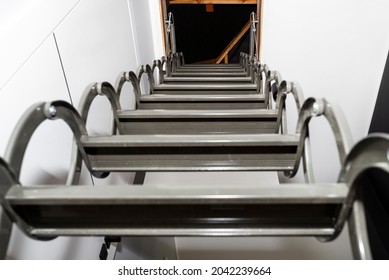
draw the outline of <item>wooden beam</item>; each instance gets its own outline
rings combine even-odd
[[[216,60],[216,64],[218,64],[227,56],[229,52],[239,41],[243,36],[250,28],[250,21],[248,21],[237,36],[232,40],[218,57]]]
[[[167,0],[169,4],[257,4],[257,0]]]
[[[212,4],[206,4],[206,12],[214,12],[214,5]]]

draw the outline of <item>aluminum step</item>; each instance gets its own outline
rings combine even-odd
[[[205,83],[197,84],[199,83],[176,84],[165,84],[155,85],[153,88],[155,94],[158,91],[189,91],[187,92],[194,91],[213,91],[217,92],[218,91],[228,92],[243,91],[241,92],[250,91],[257,91],[258,87],[256,84],[249,83],[245,84],[235,83],[228,84],[222,83],[214,83],[208,82],[210,83]]]
[[[135,110],[131,111],[125,110],[121,110],[116,112],[119,122],[119,128],[120,134],[172,134],[231,134],[277,133],[279,124],[278,122],[278,110],[263,109],[251,110],[248,109],[244,110],[145,110]]]
[[[132,135],[98,136],[81,136],[81,142],[90,162],[92,171],[99,172],[155,171],[293,171],[296,162],[300,136],[296,135],[256,134],[247,135],[226,134],[228,135]]]
[[[247,77],[247,73],[246,72],[242,72],[232,73],[234,72],[228,73],[220,73],[210,72],[206,73],[198,72],[194,73],[186,72],[173,72],[172,74],[171,72],[171,77]]]
[[[140,101],[139,109],[159,109],[182,110],[202,110],[200,109],[209,110],[232,109],[263,109],[267,107],[264,95],[255,93],[257,94],[225,95],[219,95],[215,94],[211,95],[201,95],[187,94],[183,95],[177,94],[171,95],[169,94],[143,95],[139,97],[139,103]]]
[[[185,73],[183,72],[190,73],[202,72],[204,73],[208,72],[227,73],[233,73],[246,72],[244,68],[218,68],[198,67],[191,67],[187,68],[183,67],[179,67],[173,72],[181,73]]]
[[[191,83],[224,83],[227,85],[237,83],[249,84],[252,80],[251,77],[164,77],[164,84],[168,84],[173,83],[173,84],[184,83],[184,84]]]
[[[270,185],[253,188],[245,188],[241,186],[231,189],[211,185],[206,189],[192,185],[187,188],[175,187],[165,187],[149,185],[139,186],[30,186],[26,187],[12,186],[4,198],[17,215],[29,225],[25,229],[29,235],[42,237],[49,236],[70,235],[167,236],[282,236],[286,235],[299,236],[331,236],[334,232],[334,225],[342,205],[346,199],[348,192],[347,184],[289,184],[287,185]]]

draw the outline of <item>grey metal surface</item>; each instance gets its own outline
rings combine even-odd
[[[254,110],[154,110],[149,110],[124,111],[118,111],[117,113],[120,124],[120,133],[123,134],[222,134],[237,133],[242,134],[265,133],[274,133],[278,132],[278,124],[277,120],[279,116],[277,110],[260,109]]]
[[[347,185],[306,185],[272,185],[255,189],[212,187],[208,189],[198,189],[195,185],[189,189],[175,188],[167,188],[149,185],[128,187],[124,186],[104,186],[100,187],[86,186],[65,187],[61,186],[11,187],[5,199],[21,217],[28,215],[32,227],[27,229],[28,234],[42,236],[67,235],[155,235],[228,236],[299,235],[303,236],[320,235],[329,235],[333,232],[331,215],[335,214],[347,195]],[[47,215],[34,215],[33,208]],[[310,209],[303,219],[298,216]],[[50,218],[55,215],[55,221]]]
[[[176,58],[180,61],[179,64],[180,64],[179,67],[200,67],[219,68],[226,68],[230,67],[234,68],[237,67],[241,67],[243,68],[244,61],[243,58],[248,55],[247,54],[243,52],[240,52],[239,57],[239,61],[238,63],[218,64],[212,63],[214,64],[204,63],[191,63],[189,64],[185,63],[185,60],[183,52],[178,52]]]
[[[351,214],[351,232],[356,258],[370,258],[368,244],[363,244],[367,239],[361,209],[354,209],[360,203],[358,194],[361,187],[359,179],[361,174],[371,168],[379,168],[389,173],[388,153],[389,145],[389,136],[375,135],[367,138],[354,147],[344,163],[339,179],[343,194],[330,192],[321,196],[314,192],[315,185],[302,185],[313,192],[303,191],[304,195],[299,196],[297,191],[285,185],[281,188],[268,186],[270,197],[265,192],[263,197],[252,192],[245,198],[241,196],[245,194],[244,188],[231,196],[216,188],[215,196],[206,198],[202,195],[193,200],[193,194],[188,195],[194,204],[187,203],[184,196],[173,196],[178,200],[165,209],[164,199],[154,193],[149,199],[141,198],[142,203],[151,202],[155,199],[153,206],[140,209],[142,214],[144,209],[152,209],[148,220],[139,219],[137,212],[130,212],[140,204],[128,204],[122,201],[137,199],[132,193],[128,198],[119,191],[121,197],[109,197],[103,192],[116,193],[108,188],[102,188],[101,199],[94,192],[96,187],[88,187],[90,191],[80,187],[71,188],[81,197],[74,199],[68,186],[45,186],[38,189],[21,187],[7,167],[1,169],[1,178],[10,178],[1,185],[2,205],[11,219],[19,224],[24,231],[34,236],[49,237],[61,234],[78,235],[110,234],[123,235],[139,234],[152,235],[288,235],[307,235],[328,236],[327,240],[336,237]],[[172,136],[142,137],[117,136],[113,137],[90,137],[78,132],[81,137],[79,142],[81,151],[94,147],[101,147],[101,143],[110,148],[127,148],[131,138],[132,145],[138,147],[152,146],[177,147],[178,145],[192,147],[208,147],[229,145],[234,146],[261,145],[267,147],[278,143],[281,148],[287,139],[295,146],[298,135],[273,135],[251,136],[241,139],[239,135],[231,135],[227,137],[187,136],[175,136],[172,142]],[[39,104],[28,113],[31,119],[41,120],[40,114],[49,119],[62,118],[75,130],[83,131],[74,125],[81,117],[72,116],[76,112],[63,102],[53,102],[45,104]],[[304,127],[312,116],[322,114],[328,117],[329,121],[336,117],[336,111],[324,100],[317,100],[310,98],[303,105],[299,120],[300,144],[304,134]],[[191,206],[201,207],[205,216],[196,216],[187,225],[168,220],[160,226],[155,224],[154,215],[164,218],[170,217],[171,213],[181,213],[177,209],[177,204],[193,212]],[[20,157],[14,152],[6,152],[18,170],[18,161],[11,157],[22,158],[24,153],[22,148]],[[112,220],[113,213],[124,213],[127,215],[118,220]],[[53,195],[56,191],[65,193],[68,198],[60,197],[56,200]],[[244,209],[242,216],[228,216],[239,209]],[[107,207],[107,211],[97,212],[97,207]],[[31,196],[17,195],[31,190]],[[216,201],[220,201],[222,208],[214,208]],[[23,127],[28,118],[26,116],[18,127]],[[336,133],[339,127],[334,129],[339,144],[341,135]],[[219,213],[228,214],[219,221]],[[20,137],[25,146],[29,139]],[[248,221],[249,227],[236,227],[237,223],[246,226]],[[232,222],[233,227],[225,226],[225,222]],[[349,191],[345,194],[344,185],[349,186]],[[302,213],[309,217],[300,221]],[[331,187],[326,186],[320,191],[328,191]],[[35,200],[39,204],[27,205]],[[143,186],[141,192],[148,195]],[[42,217],[34,213],[46,213]],[[31,211],[36,207],[42,211]],[[112,205],[112,199],[119,205]],[[272,202],[271,194],[276,195]],[[131,188],[124,188],[127,190],[136,191]],[[297,196],[290,199],[289,195]],[[167,198],[170,204],[172,198]],[[156,212],[157,204],[160,210]],[[294,206],[288,207],[289,202]],[[278,201],[279,205],[273,206]],[[84,208],[81,203],[86,203]],[[89,223],[86,227],[85,220]],[[308,196],[313,194],[314,198]],[[177,219],[182,222],[182,218]]]
[[[160,90],[169,91],[199,91],[203,90],[210,91],[214,90],[215,91],[223,91],[227,92],[232,91],[257,91],[257,85],[249,83],[245,84],[233,83],[205,83],[206,82],[199,84],[195,83],[189,84],[190,83],[184,84],[163,84],[154,86],[155,93]]]
[[[149,77],[153,75],[150,72],[152,68],[148,66],[139,68],[138,76],[133,72],[123,72],[119,74],[115,87],[116,93],[119,97],[123,86],[126,82],[130,82],[133,86],[134,95],[136,100],[136,107],[140,109],[169,109],[173,110],[178,109],[207,109],[211,110],[226,109],[252,109],[265,108],[267,107],[265,95],[256,93],[250,94],[241,94],[243,93],[226,95],[222,94],[210,94],[194,95],[195,92],[182,94],[177,93],[173,94],[164,94],[160,93],[154,96],[153,94],[141,95],[139,80],[139,75],[146,73]],[[148,81],[152,83],[152,78]],[[153,87],[149,88],[153,91]]]
[[[223,96],[232,95],[238,95],[255,94],[259,94],[259,90],[251,90],[229,89],[221,89],[223,88],[215,89],[208,89],[205,87],[201,88],[203,89],[198,89],[194,88],[190,89],[185,89],[179,88],[172,90],[168,89],[166,90],[163,88],[157,88],[153,90],[153,95],[182,95],[180,96],[189,95],[195,95],[199,96],[204,95],[206,96],[211,95],[219,95]]]
[[[186,64],[187,65],[177,67],[176,72],[196,72],[200,71],[209,72],[213,71],[220,72],[238,72],[245,71],[244,67],[240,65],[217,64],[194,64],[190,65]]]
[[[197,73],[183,72],[174,72],[176,73],[171,73],[171,77],[214,77],[247,77],[247,73],[245,72],[240,72],[236,73],[232,72],[226,73],[219,73],[211,72],[207,73],[201,72]]]
[[[352,247],[355,258],[369,259],[372,257],[369,245],[361,190],[363,186],[362,174],[370,169],[379,169],[385,172],[389,173],[388,157],[389,145],[389,136],[384,134],[371,134],[355,145],[348,154],[343,163],[339,178],[339,182],[354,182],[350,187],[349,194],[347,198],[347,202],[343,205],[339,218],[335,227],[336,231],[334,236],[338,235],[342,229],[341,222],[349,217],[350,221],[350,235],[353,246]]]
[[[164,81],[165,84],[170,83],[207,83],[212,82],[221,83],[226,83],[227,85],[231,83],[233,84],[236,83],[246,83],[246,84],[251,82],[251,78],[249,77],[184,77],[180,78],[176,77],[166,77],[165,76]]]
[[[192,95],[188,94],[184,95],[165,95],[160,94],[156,95],[143,95],[139,97],[139,109],[168,109],[173,110],[177,109],[182,110],[199,110],[203,109],[208,110],[233,109],[257,109],[266,108],[265,97],[261,94],[219,95]]]
[[[328,203],[343,203],[347,196],[349,191],[347,184],[328,183],[316,184],[279,184],[261,185],[259,182],[257,188],[251,187],[238,186],[235,188],[226,188],[221,185],[210,185],[209,188],[198,188],[195,184],[189,185],[184,188],[178,186],[172,187],[162,185],[149,185],[151,184],[124,186],[117,185],[103,186],[69,186],[57,185],[25,186],[21,187],[16,185],[9,189],[5,197],[7,201],[14,205],[56,205],[60,203],[64,205],[94,204],[98,205],[131,204],[141,205],[158,204],[190,204],[239,204],[243,203],[248,204],[281,204],[288,203],[292,204],[309,203],[325,204]]]
[[[249,51],[249,55],[252,57],[257,57],[256,51],[257,49],[258,44],[257,39],[257,28],[259,21],[256,14],[253,11],[250,15],[250,35]]]
[[[140,102],[139,109],[158,109],[181,110],[214,110],[237,109],[263,109],[267,107],[263,101],[259,100],[239,100],[239,99],[235,101],[231,99],[227,100],[218,100],[208,101],[206,100],[202,101],[198,99],[185,99],[185,98],[173,100],[171,99],[145,99],[141,98]]]
[[[33,236],[46,238],[58,235],[211,235],[314,235],[325,241],[335,238],[342,229],[346,221],[350,221],[350,233],[355,257],[365,259],[371,258],[360,190],[363,185],[359,179],[361,174],[373,167],[389,172],[388,157],[389,137],[380,135],[367,138],[355,146],[349,154],[350,140],[346,124],[338,108],[325,100],[310,98],[301,105],[302,98],[295,83],[284,83],[280,84],[277,99],[278,112],[284,108],[279,104],[289,92],[293,93],[300,111],[296,134],[264,135],[121,135],[106,137],[88,137],[84,124],[93,98],[98,94],[104,94],[108,96],[116,114],[115,119],[120,115],[120,104],[116,104],[117,93],[109,84],[91,85],[92,94],[82,100],[81,116],[67,103],[58,101],[33,105],[21,119],[11,138],[5,156],[10,166],[0,160],[0,196],[2,208],[0,223],[1,227],[2,246],[7,247],[10,229],[10,220],[14,221],[27,233]],[[300,157],[308,167],[311,159],[307,151],[308,123],[311,118],[320,115],[326,117],[333,129],[343,167],[336,188],[341,186],[335,195],[328,186],[321,188],[323,197],[315,189],[315,184],[304,185],[304,194],[284,186],[273,193],[276,197],[251,192],[244,198],[245,190],[230,195],[216,188],[216,194],[200,193],[199,197],[192,193],[187,197],[163,198],[150,186],[150,193],[142,188],[139,197],[118,191],[115,197],[103,196],[103,192],[112,190],[102,189],[98,198],[94,189],[74,188],[73,202],[63,194],[72,194],[68,186],[23,187],[17,182],[25,150],[35,129],[46,119],[62,119],[69,125],[75,135],[78,150],[74,158],[77,165],[70,172],[79,172],[81,159],[85,161],[87,168],[97,177],[107,176],[110,171],[177,171],[284,170],[287,176],[293,176],[299,167]],[[180,209],[185,213],[203,213],[204,216],[195,216],[184,224]],[[118,84],[130,80],[129,74],[124,74]],[[214,96],[212,100],[220,100],[226,96]],[[314,181],[313,176],[307,174],[308,181]],[[108,210],[99,213],[96,207]],[[196,198],[188,204],[189,196]],[[199,117],[201,112],[191,112]],[[184,112],[175,112],[176,117]],[[138,198],[144,202],[133,202]],[[172,212],[178,215],[171,218]],[[149,218],[144,220],[144,214]]]
[[[12,212],[11,208],[8,205],[5,200],[5,196],[7,192],[11,186],[19,183],[17,178],[14,172],[6,162],[0,157],[0,259],[5,259],[6,254],[11,234],[12,230],[12,221],[10,215]]]
[[[258,171],[270,171],[274,170],[285,171],[292,171],[296,157],[297,146],[299,142],[299,136],[293,135],[236,135],[231,134],[227,135],[144,135],[140,136],[134,135],[120,135],[108,137],[81,137],[82,144],[85,149],[92,164],[92,171],[97,172],[154,171],[227,171],[237,170]]]
[[[85,91],[81,99],[79,107],[79,111],[84,122],[86,122],[89,109],[94,99],[99,95],[105,96],[110,101],[113,114],[114,125],[111,134],[116,134],[116,128],[120,134],[220,134],[239,133],[243,134],[262,133],[277,133],[281,122],[281,110],[283,110],[285,98],[281,98],[277,107],[280,109],[233,110],[235,109],[223,110],[149,110],[145,109],[141,110],[120,110],[120,105],[119,96],[108,83],[96,83],[90,85]],[[209,100],[204,98],[201,100]]]
[[[165,94],[159,94],[158,96],[150,95],[143,95],[139,97],[141,103],[142,102],[154,100],[167,101],[182,101],[186,102],[190,101],[195,102],[197,101],[202,102],[220,102],[227,101],[234,102],[245,101],[249,102],[256,101],[265,102],[265,96],[261,94],[242,94],[236,95],[232,94],[228,95],[217,94],[207,95],[200,96],[192,94],[186,94],[182,95],[178,94],[172,95],[168,94],[164,95]]]

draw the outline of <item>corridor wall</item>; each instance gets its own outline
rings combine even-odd
[[[74,0],[70,1],[48,0],[19,0],[0,8],[0,34],[2,41],[0,48],[0,152],[2,157],[13,127],[24,111],[33,103],[56,99],[66,100],[77,105],[82,93],[90,82],[105,81],[114,82],[119,71],[134,70],[142,63],[148,63],[162,55],[162,41],[159,26],[159,11],[158,0],[116,0],[112,1],[96,0]],[[339,103],[345,114],[355,141],[366,135],[372,114],[389,44],[389,35],[385,29],[389,24],[389,19],[385,14],[389,7],[389,3],[384,0],[370,1],[366,0],[322,1],[296,0],[265,0],[263,20],[263,50],[262,61],[282,73],[284,79],[298,81],[307,96],[325,97]],[[343,259],[352,258],[347,238],[344,234],[338,240],[329,245],[320,243],[312,238],[308,241],[304,239],[283,238],[279,239],[259,238],[234,239],[224,238],[176,238],[178,257],[185,259],[195,258],[306,258]],[[66,125],[49,122],[44,124],[34,136],[23,167],[22,183],[64,183],[70,159],[71,134]],[[58,238],[49,242],[32,241],[15,228],[8,252],[9,259],[97,259],[103,238]],[[324,122],[315,120],[311,128],[312,148],[317,181],[335,181],[339,167],[336,156],[336,150],[329,126]],[[231,184],[254,183],[261,179],[258,174],[227,174],[223,176],[212,174],[197,174],[153,173],[145,179],[150,183],[162,182],[183,185],[196,181],[204,185],[214,181]],[[108,102],[102,98],[94,103],[87,129],[93,133],[107,133],[111,120]],[[94,180],[94,184],[117,183],[126,184],[132,180],[132,174],[109,177],[107,181]],[[93,183],[87,173],[82,178],[84,184]],[[292,104],[288,104],[290,109],[289,115],[296,115]],[[295,124],[292,119],[289,130],[294,132]],[[125,94],[131,91],[127,87]]]
[[[0,12],[0,33],[2,40],[0,47],[0,109],[1,113],[0,124],[0,156],[4,156],[8,140],[17,121],[30,105],[39,102],[60,99],[77,105],[84,90],[92,82],[108,81],[113,84],[121,71],[135,70],[140,63],[138,40],[142,41],[147,32],[140,32],[135,35],[135,21],[134,14],[142,14],[146,27],[153,24],[149,11],[140,11],[145,7],[141,5],[135,6],[132,2],[149,2],[155,5],[159,1],[116,0],[112,1],[96,0],[72,0],[68,1],[50,0],[22,0],[3,3]],[[58,122],[45,122],[34,135],[27,152],[20,181],[25,184],[44,183],[64,183],[69,165],[72,136],[66,125]],[[50,242],[35,241],[25,237],[15,226],[7,255],[8,259],[98,259],[102,238],[58,238]],[[111,121],[109,102],[99,97],[92,106],[91,117],[87,127],[90,133],[108,133]],[[118,176],[111,176],[106,180],[94,180],[94,184],[105,184],[110,182],[127,183],[132,180],[132,174],[125,174]],[[83,174],[82,183],[91,184],[91,177],[87,174]],[[148,57],[155,57],[154,46],[149,51]],[[129,88],[126,93],[130,94]]]
[[[341,1],[331,0],[320,0],[316,1],[304,0],[264,0],[262,61],[268,64],[271,69],[276,69],[280,71],[283,79],[297,81],[301,86],[306,97],[324,97],[339,104],[350,127],[351,133],[355,142],[367,135],[384,67],[389,46],[389,35],[387,31],[389,24],[389,19],[386,12],[389,8],[389,2],[384,0],[369,1],[365,0],[345,0]],[[310,127],[312,136],[313,164],[318,181],[324,182],[335,181],[338,175],[339,167],[339,161],[336,156],[336,149],[330,128],[325,121],[315,120]],[[291,121],[288,126],[290,131],[295,131],[295,122]],[[295,114],[294,106],[289,106],[289,114]]]

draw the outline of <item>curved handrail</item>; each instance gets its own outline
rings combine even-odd
[[[129,82],[132,84],[135,98],[135,103],[136,109],[140,107],[140,99],[141,92],[140,88],[139,81],[136,74],[132,71],[128,71],[130,72],[121,72],[118,77],[116,82],[115,89],[118,98],[120,98],[121,93],[124,83]]]
[[[179,58],[181,62],[180,61],[181,65],[185,65],[185,60],[183,52],[178,52]]]
[[[279,72],[274,70],[270,71],[267,65],[264,65],[263,70],[266,73],[262,73],[261,77],[262,81],[263,93],[265,96],[265,103],[270,109],[271,107],[271,102],[272,100],[276,102],[277,100],[277,94],[279,90],[279,87],[282,81],[283,81],[280,73]],[[272,98],[270,97],[270,93],[272,93]]]
[[[30,107],[23,115],[17,124],[11,136],[6,149],[4,159],[13,169],[17,178],[19,178],[24,155],[28,144],[33,134],[40,124],[47,119],[63,119],[71,129],[78,145],[80,152],[84,158],[87,166],[90,170],[90,163],[82,146],[80,140],[81,136],[87,135],[87,131],[84,122],[78,112],[69,103],[62,101],[52,101],[54,102],[38,103]]]
[[[140,90],[141,77],[142,79],[143,74],[147,74],[148,78],[149,90],[149,92],[145,94],[153,94],[154,84],[155,84],[153,74],[150,65],[146,64],[147,65],[143,65],[139,66],[138,70],[136,75],[138,80],[139,88]]]
[[[164,78],[165,72],[163,70],[163,66],[161,60],[157,59],[159,60],[154,60],[152,65],[151,68],[153,75],[155,70],[157,67],[158,71],[159,84],[161,84],[164,82]]]
[[[116,130],[121,131],[121,127],[118,118],[117,111],[121,109],[119,98],[119,95],[117,95],[115,90],[112,85],[107,82],[101,83],[93,83],[88,86],[84,92],[82,96],[79,104],[79,108],[80,116],[84,124],[86,124],[88,118],[90,107],[93,101],[97,95],[103,95],[107,97],[111,105],[113,115],[114,119],[111,128],[111,133],[112,135],[116,134]],[[79,153],[79,143],[73,142],[73,145],[71,155],[71,164],[68,175],[67,182],[68,185],[73,185],[78,183],[81,171],[82,165],[82,159],[86,157]],[[99,178],[103,178],[108,176],[110,174],[108,172],[98,173],[94,172],[93,175]],[[88,167],[89,171],[91,169]]]
[[[169,59],[171,63],[171,72],[176,72],[177,68],[179,67],[178,64],[177,60],[178,54],[176,53],[172,53],[171,55],[170,53]]]
[[[23,115],[17,124],[9,140],[4,159],[11,167],[14,171],[17,178],[19,178],[24,155],[28,144],[34,132],[42,122],[48,119],[52,120],[57,119],[62,119],[69,126],[73,133],[76,144],[73,150],[71,165],[67,180],[67,184],[77,183],[81,169],[81,159],[83,159],[88,169],[95,177],[102,178],[106,177],[110,173],[102,172],[93,172],[88,158],[81,142],[81,137],[87,135],[87,132],[84,120],[73,107],[73,106],[66,102],[62,101],[52,101],[54,102],[38,103],[30,107]]]
[[[341,163],[343,162],[344,158],[352,144],[351,135],[347,124],[345,121],[342,111],[335,105],[324,99],[317,99],[313,97],[306,99],[300,110],[296,131],[296,134],[300,134],[300,141],[297,153],[297,158],[294,169],[291,173],[286,173],[286,177],[293,177],[297,172],[301,157],[304,152],[304,150],[310,154],[310,152],[304,143],[309,135],[308,123],[312,117],[323,115],[326,118],[330,125],[334,134]],[[304,155],[303,157],[307,162],[308,166],[311,160],[309,155],[306,155],[306,159]],[[308,178],[308,182],[313,181],[313,172],[312,175],[312,179]]]
[[[333,236],[321,239],[327,241],[336,238],[343,228],[346,221],[349,220],[350,233],[356,258],[370,258],[371,255],[367,238],[363,209],[363,205],[359,196],[362,185],[361,178],[366,171],[373,168],[377,168],[389,173],[389,135],[373,134],[361,141],[349,151],[351,139],[347,135],[347,127],[343,121],[337,107],[323,99],[308,98],[302,106],[296,131],[300,136],[300,141],[304,138],[309,120],[314,116],[324,115],[330,123],[335,135],[342,165],[342,169],[340,173],[338,182],[347,184],[350,190],[336,220]],[[87,117],[87,113],[80,116],[70,104],[62,101],[53,101],[55,102],[39,103],[34,105],[22,116],[11,137],[6,153],[6,160],[9,164],[0,159],[0,201],[5,212],[0,212],[2,231],[5,227],[5,239],[1,244],[8,244],[7,237],[10,221],[9,217],[13,218],[11,211],[3,199],[10,186],[17,184],[24,153],[30,139],[36,128],[46,119],[62,119],[68,124],[74,134],[77,142],[87,133],[84,123]],[[103,94],[102,91],[113,92],[113,88],[107,83],[100,83],[91,88],[91,95]],[[283,82],[281,88],[286,88],[280,92],[293,91],[293,83]],[[80,142],[78,147],[81,154],[86,155]],[[85,98],[85,104],[90,104],[89,100],[94,98]],[[84,157],[86,165],[90,166],[85,155]],[[304,142],[300,142],[299,148],[300,152]],[[16,219],[17,222],[23,223],[20,219]],[[5,253],[0,250],[0,256]]]
[[[251,83],[255,84],[257,80],[257,76],[260,70],[260,65],[256,59],[257,58],[251,58],[249,62],[247,76],[251,78]],[[260,88],[259,87],[259,82],[258,85],[258,92]]]
[[[328,241],[337,237],[341,231],[348,216],[351,214],[350,220],[349,227],[353,251],[355,258],[370,259],[371,255],[368,239],[363,205],[360,196],[355,195],[354,187],[356,183],[356,174],[362,174],[359,171],[367,169],[367,165],[357,171],[350,173],[350,161],[345,158],[350,149],[352,141],[350,132],[344,117],[339,107],[323,99],[308,98],[301,107],[297,126],[296,133],[300,135],[300,142],[298,147],[297,156],[293,172],[284,174],[289,177],[295,176],[302,155],[304,166],[305,177],[307,182],[313,182],[314,180],[312,168],[310,162],[310,148],[307,144],[309,139],[309,132],[308,125],[309,121],[312,117],[321,115],[325,116],[331,127],[334,134],[338,150],[340,160],[344,167],[339,178],[339,182],[348,182],[351,189],[347,203],[344,204],[335,225],[335,231],[332,237],[328,238],[323,238],[319,237],[319,240]],[[352,158],[354,154],[358,154],[361,162],[366,161],[366,155],[362,156],[357,152],[352,152],[348,158]],[[358,166],[354,159],[353,166]],[[385,157],[388,150],[386,147]],[[368,168],[373,168],[370,164]],[[353,209],[351,213],[351,204]]]
[[[292,82],[282,81],[276,94],[277,99],[276,102],[276,107],[278,110],[277,128],[279,126],[282,134],[287,134],[287,130],[286,109],[285,102],[287,94],[292,94],[294,98],[296,105],[297,111],[300,112],[302,105],[304,101],[304,97],[301,89],[298,83]],[[298,157],[298,159],[302,158],[303,170],[304,175],[306,183],[311,183],[315,182],[313,169],[312,166],[312,162],[310,142],[309,135],[309,129],[308,125],[305,126],[305,135],[303,135],[304,138],[301,143],[302,147],[301,153]],[[296,173],[298,168],[299,163],[295,167]],[[295,176],[287,173],[286,176]]]
[[[171,77],[171,73],[172,71],[171,67],[171,63],[169,59],[167,57],[163,56],[161,59],[162,66],[162,70],[163,70],[163,66],[166,65],[165,68],[166,66],[166,75],[167,77]]]
[[[93,83],[88,86],[81,97],[78,108],[82,119],[85,124],[87,123],[88,114],[89,114],[90,107],[94,99],[97,95],[106,96],[110,103],[115,122],[117,124],[119,123],[117,113],[118,110],[121,110],[121,104],[120,106],[119,96],[111,84],[107,82],[100,83]],[[115,131],[112,131],[112,134],[115,134]]]
[[[371,258],[371,254],[367,232],[364,209],[361,192],[362,182],[363,175],[370,169],[379,169],[389,174],[389,136],[381,133],[375,133],[368,136],[356,144],[351,150],[345,158],[339,175],[338,182],[344,182],[348,184],[350,189],[346,201],[343,205],[335,225],[335,232],[333,237],[326,240],[331,240],[339,235],[343,227],[345,220],[350,219],[349,227],[350,235],[354,250],[353,253],[357,258],[366,259]]]
[[[276,109],[277,109],[282,112],[282,116],[283,117],[278,120],[277,127],[281,127],[282,131],[281,130],[282,134],[286,134],[287,133],[285,116],[284,116],[286,106],[285,101],[286,97],[289,93],[293,95],[296,106],[298,113],[301,109],[301,106],[304,101],[304,97],[302,92],[298,84],[294,82],[292,82],[282,81],[279,86],[278,90],[276,94]]]

